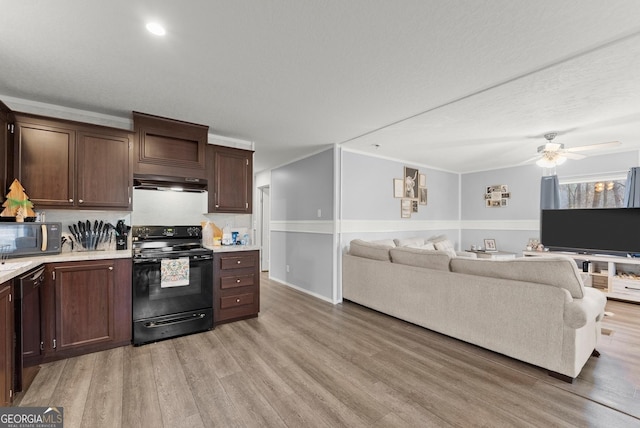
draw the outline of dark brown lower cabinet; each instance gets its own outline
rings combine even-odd
[[[260,309],[260,290],[259,251],[241,251],[214,253],[214,323],[218,324],[257,316]]]
[[[12,403],[13,397],[14,347],[14,331],[13,289],[12,282],[7,282],[0,285],[0,406],[8,406]]]
[[[131,259],[111,259],[91,261],[56,263],[46,265],[46,278],[42,298],[43,337],[44,349],[41,361],[46,362],[125,345],[131,344]]]

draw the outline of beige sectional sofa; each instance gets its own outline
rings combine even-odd
[[[390,315],[444,334],[549,370],[549,374],[570,382],[577,376],[591,355],[598,355],[595,349],[599,339],[606,298],[599,290],[584,286],[581,274],[574,261],[566,257],[522,258],[511,260],[494,260],[460,257],[448,250],[431,250],[420,248],[398,247],[389,242],[375,243],[354,239],[343,256],[342,277],[343,298]]]

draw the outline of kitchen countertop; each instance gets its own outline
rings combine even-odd
[[[261,248],[256,245],[239,245],[217,246],[207,246],[203,245],[205,248],[213,250],[214,253],[221,252],[226,252],[247,251],[251,251],[258,250]]]
[[[9,259],[2,265],[0,265],[0,283],[7,281],[45,263],[51,263],[75,261],[100,260],[109,259],[132,258],[131,250],[127,250],[91,251],[64,252],[57,254],[29,257],[25,257]]]

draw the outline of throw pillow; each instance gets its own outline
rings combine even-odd
[[[454,251],[455,253],[455,249],[452,242],[447,239],[444,240],[435,242],[434,245],[436,250],[445,251]]]
[[[408,248],[415,248],[427,250],[436,250],[436,249],[433,243],[429,242],[422,245],[407,245]]]
[[[402,247],[412,245],[424,245],[425,243],[425,239],[421,237],[410,237],[412,238],[394,239],[394,241],[397,247]]]

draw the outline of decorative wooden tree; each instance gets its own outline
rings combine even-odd
[[[33,210],[33,205],[20,182],[16,178],[9,188],[9,192],[6,196],[6,201],[1,205],[5,208],[0,214],[0,216],[7,217],[16,217],[16,221],[23,221],[24,217],[35,217],[35,213]]]

